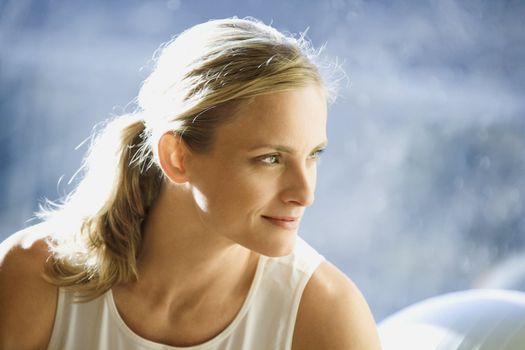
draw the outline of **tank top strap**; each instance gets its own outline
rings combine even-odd
[[[258,344],[265,344],[266,349],[291,349],[296,318],[303,292],[312,275],[325,258],[298,236],[294,251],[290,255],[282,257],[263,257],[265,261],[261,281],[249,311],[245,318],[243,326],[247,336],[250,340],[250,345],[245,349],[259,349]]]

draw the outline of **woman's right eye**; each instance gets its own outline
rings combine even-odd
[[[270,165],[278,164],[280,161],[280,156],[276,154],[270,154],[272,155],[268,155],[260,157],[259,156],[259,160],[265,164]]]

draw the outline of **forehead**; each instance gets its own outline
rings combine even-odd
[[[236,112],[235,118],[230,121],[219,126],[216,131],[215,138],[215,148],[242,148],[251,147],[255,144],[265,144],[272,143],[286,145],[298,150],[315,146],[325,141],[326,135],[327,103],[323,92],[320,87],[313,85],[311,86],[257,96],[239,108]]]

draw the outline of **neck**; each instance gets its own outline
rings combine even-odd
[[[224,237],[209,231],[202,223],[190,192],[183,187],[166,184],[161,187],[159,196],[149,212],[143,227],[143,237],[142,248],[138,260],[139,281],[130,286],[158,300],[168,303],[175,300],[201,300],[212,294],[216,301],[249,289],[252,280],[258,256],[248,249]]]

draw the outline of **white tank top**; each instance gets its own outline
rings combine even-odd
[[[192,347],[176,347],[154,342],[137,335],[125,323],[120,316],[114,302],[111,290],[96,299],[86,303],[72,303],[73,295],[60,289],[54,326],[48,350],[72,349],[79,350],[147,350],[167,350],[171,349],[198,350],[262,350],[291,349],[295,321],[302,293],[309,279],[324,258],[303,240],[298,237],[295,249],[291,255],[276,258],[260,256],[254,279],[244,303],[234,320],[219,334],[207,342]]]

